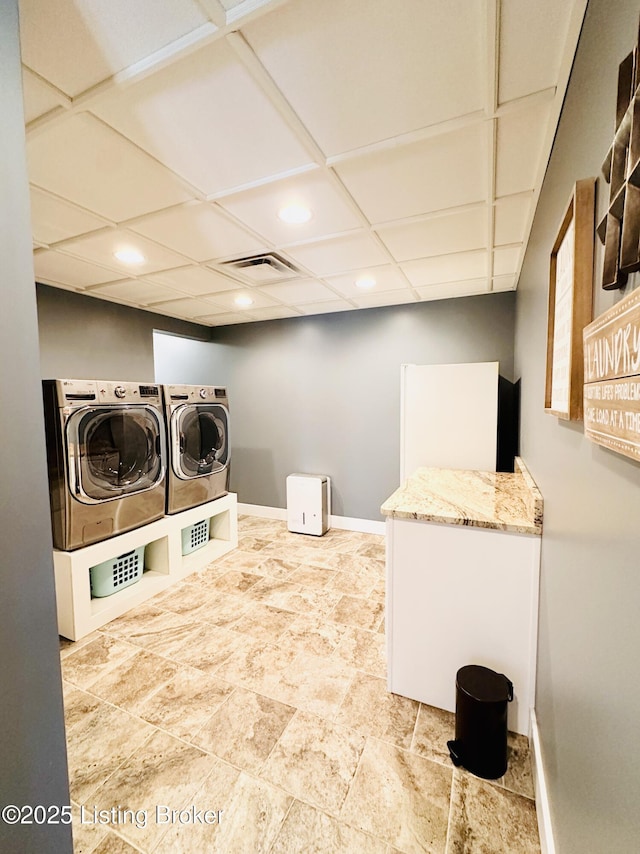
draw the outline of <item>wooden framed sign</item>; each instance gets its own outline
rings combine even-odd
[[[545,411],[565,420],[581,420],[583,405],[583,370],[582,331],[592,318],[595,197],[595,177],[577,181],[551,252],[550,269],[545,400]]]
[[[620,301],[584,329],[584,398],[585,434],[590,440],[634,459],[640,461],[640,288]]]

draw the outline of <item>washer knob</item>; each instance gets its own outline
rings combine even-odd
[[[204,399],[207,397],[207,393],[206,389],[202,388],[201,388],[199,392],[200,397],[203,399]]]
[[[126,393],[126,389],[122,386],[116,386],[114,390],[114,393],[116,397],[120,399],[125,397]]]

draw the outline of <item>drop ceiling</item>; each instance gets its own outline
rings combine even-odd
[[[36,281],[211,326],[515,290],[587,0],[203,0],[20,0],[24,95]],[[289,204],[305,205],[312,214],[307,223],[287,224],[277,214]],[[144,259],[134,266],[116,259],[115,251],[135,248]],[[284,263],[230,264],[263,255],[279,257]],[[249,297],[252,303],[239,308],[236,297]],[[365,289],[356,284],[364,278],[376,283]]]

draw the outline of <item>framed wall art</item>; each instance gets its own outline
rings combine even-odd
[[[583,420],[583,330],[592,318],[595,210],[595,177],[577,181],[564,214],[551,252],[550,261],[545,404],[545,411],[562,419],[576,421]]]

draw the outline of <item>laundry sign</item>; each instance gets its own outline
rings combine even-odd
[[[583,334],[584,352],[584,434],[592,441],[640,461],[640,289],[634,291],[586,327]]]

